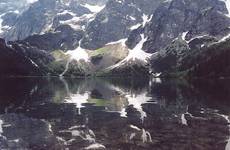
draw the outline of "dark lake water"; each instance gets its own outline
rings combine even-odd
[[[94,149],[123,150],[230,150],[230,123],[229,119],[230,113],[230,80],[196,80],[192,81],[151,79],[87,79],[70,79],[48,78],[9,78],[0,80],[0,149],[19,150],[33,149],[44,150],[69,150]]]

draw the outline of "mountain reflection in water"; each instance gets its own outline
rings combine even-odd
[[[111,78],[113,79],[80,79],[46,78],[10,78],[0,80],[0,149],[90,149],[122,149],[126,150],[130,149],[171,150],[229,150],[230,124],[229,118],[230,114],[230,81],[226,80],[209,81],[201,80],[197,80],[189,83],[181,80],[139,79]]]

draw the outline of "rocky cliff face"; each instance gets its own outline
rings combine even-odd
[[[31,3],[26,0],[17,1],[13,0],[1,0],[0,5],[0,37],[2,37],[4,32],[7,32],[10,28],[11,27],[15,24],[18,16],[24,11],[28,8]]]
[[[165,71],[171,75],[174,75],[174,72],[178,76],[192,68],[200,63],[197,59],[198,55],[202,55],[204,59],[210,55],[206,52],[203,52],[205,48],[208,44],[220,41],[229,34],[230,19],[229,18],[227,6],[224,1],[214,0],[207,0],[203,1],[197,0],[193,1],[187,0],[185,1],[174,0],[161,3],[156,9],[152,11],[152,15],[147,20],[145,24],[133,30],[129,35],[126,45],[133,51],[142,40],[141,36],[144,35],[145,41],[139,49],[149,53],[136,54],[144,58],[146,54],[150,53],[152,62],[153,62],[151,67],[138,63],[141,66],[145,68],[145,74],[153,74],[154,76],[162,74]],[[114,72],[124,73],[123,69],[129,72],[143,72],[141,68],[129,70],[131,68],[135,68],[135,63],[127,63],[126,67],[124,69],[124,65],[118,64],[121,66],[112,69],[112,75]],[[209,73],[204,68],[200,68],[203,72],[203,76],[209,76]],[[201,76],[201,74],[196,74],[198,70],[189,72],[195,76]],[[218,76],[215,69],[211,67],[210,70],[214,71],[213,76]],[[224,68],[228,65],[227,61],[222,61],[223,63]],[[188,60],[191,66],[187,66],[187,62]],[[142,60],[138,59],[135,62]],[[218,45],[221,47],[222,43]],[[149,62],[148,58],[146,62]]]
[[[12,23],[9,29],[4,33],[3,37],[8,40],[23,40],[29,36],[36,34],[40,35],[52,32],[55,32],[56,29],[63,25],[67,25],[71,27],[74,31],[84,31],[84,35],[82,43],[82,47],[89,49],[96,49],[101,47],[110,42],[119,40],[123,38],[127,38],[132,30],[142,25],[145,25],[151,14],[158,6],[163,0],[139,1],[134,1],[128,0],[124,1],[104,0],[91,0],[87,1],[77,0],[58,0],[60,1],[52,0],[48,3],[43,0],[39,0],[31,5],[25,12],[18,16],[17,21]],[[76,40],[71,44],[74,45],[74,44]]]
[[[86,34],[83,39],[83,43],[84,47],[86,47],[90,49],[95,49],[101,47],[107,43],[114,41],[117,41],[128,37],[131,31],[139,27],[140,26],[144,26],[150,17],[151,13],[155,10],[162,0],[156,0],[134,1],[130,0],[112,1],[112,0],[107,3],[105,8],[99,13],[93,21],[89,23],[88,27],[86,29]]]
[[[154,74],[161,73],[161,76],[168,77],[177,77],[181,76],[188,77],[211,77],[215,78],[228,77],[229,75],[229,57],[230,47],[229,43],[230,43],[229,39],[227,40],[218,41],[216,38],[208,36],[199,37],[194,39],[187,43],[181,40],[177,40],[172,42],[168,47],[160,51],[156,56],[151,58],[152,67],[151,67]]]
[[[28,37],[23,41],[25,41],[38,48],[41,49],[48,51],[61,50],[66,51],[72,49],[74,49],[79,46],[79,42],[83,36],[84,34],[84,32],[82,30],[76,31],[73,29],[68,25],[61,25],[54,30],[54,32],[50,32],[42,35],[33,35]]]
[[[37,49],[39,48],[33,47],[31,46],[26,43],[22,42],[12,42],[6,43],[4,39],[0,39],[0,67],[1,73],[0,75],[11,76],[28,76],[47,75],[48,67],[47,69],[47,64],[53,61],[53,57],[51,55],[44,51]]]
[[[207,35],[214,36],[218,38],[222,37],[228,33],[230,24],[229,18],[227,15],[228,11],[224,2],[217,0],[187,0],[183,1],[179,0],[171,0],[161,4],[154,12],[151,21],[145,26],[143,30],[138,32],[134,30],[129,39],[129,43],[135,42],[139,40],[138,36],[140,32],[145,34],[145,35],[149,39],[145,42],[144,47],[145,51],[151,52],[155,52],[165,47],[175,39],[180,36],[183,36],[183,39],[188,41],[197,36]]]
[[[81,30],[84,26],[88,19],[92,18],[93,14],[92,10],[96,8],[97,10],[97,7],[90,5],[91,4],[98,6],[98,7],[102,5],[106,2],[105,0],[97,1],[99,3],[97,4],[96,1],[89,1],[89,4],[85,2],[80,0],[48,0],[50,1],[43,0],[39,0],[30,5],[30,7],[20,15],[18,17],[16,22],[12,26],[9,31],[2,36],[8,40],[22,40],[31,35],[38,34],[43,34],[54,30],[61,25],[67,24],[76,30]]]

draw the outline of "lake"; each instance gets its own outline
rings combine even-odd
[[[179,80],[165,80],[157,78],[155,79],[113,78],[72,79],[56,78],[9,78],[0,80],[0,149],[32,149],[39,150],[43,149],[68,150],[94,149],[125,150],[230,150],[230,80],[204,80],[199,79],[191,81]]]

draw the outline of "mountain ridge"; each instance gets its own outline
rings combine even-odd
[[[28,48],[23,55],[27,55],[31,51],[28,49],[36,49],[37,53],[45,52],[44,58],[31,59],[35,64],[39,60],[41,67],[46,69],[40,71],[42,75],[67,76],[75,77],[76,76],[144,76],[206,76],[229,76],[228,71],[225,73],[217,73],[217,67],[206,69],[207,62],[221,65],[227,68],[228,64],[227,58],[223,63],[220,58],[228,54],[228,41],[230,30],[229,5],[228,1],[216,0],[173,0],[169,1],[159,0],[146,0],[142,1],[134,0],[90,0],[86,1],[78,0],[52,0],[48,3],[44,0],[40,0],[33,3],[28,7],[17,17],[16,22],[10,22],[14,16],[10,16],[6,13],[1,17],[6,24],[12,24],[4,32],[1,36],[5,39],[7,44],[1,43],[4,49],[13,49]],[[43,59],[51,61],[47,63],[41,63]],[[219,52],[213,53],[208,53],[212,49]],[[200,60],[202,59],[210,59],[206,62]],[[220,60],[214,59],[217,55]],[[12,48],[12,43],[17,46]],[[8,19],[4,18],[7,14]],[[16,42],[7,42],[12,40]],[[220,51],[215,47],[219,47]]]

